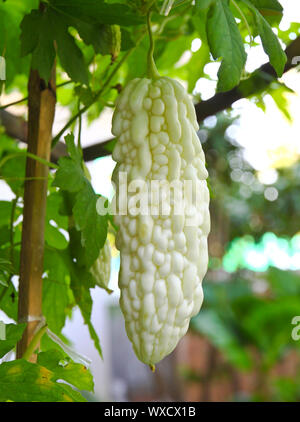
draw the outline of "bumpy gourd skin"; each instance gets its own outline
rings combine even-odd
[[[120,250],[121,264],[119,276],[120,304],[125,320],[126,331],[138,358],[146,364],[153,365],[171,353],[188,329],[190,318],[199,312],[203,299],[202,280],[206,272],[208,263],[207,238],[210,228],[209,205],[209,193],[206,182],[207,174],[204,154],[196,132],[198,128],[194,107],[183,87],[178,82],[166,77],[162,77],[155,80],[137,78],[131,81],[120,95],[113,118],[112,131],[118,140],[113,153],[113,158],[117,163],[113,175],[113,180],[116,185],[116,199],[118,203],[121,186],[118,181],[119,172],[127,172],[127,186],[134,179],[144,180],[150,188],[151,180],[182,181],[191,179],[201,198],[193,217],[187,217],[187,211],[192,207],[192,201],[185,206],[183,215],[174,215],[174,201],[171,205],[170,215],[116,215],[114,220],[119,227],[115,246]],[[127,192],[129,201],[134,193]]]

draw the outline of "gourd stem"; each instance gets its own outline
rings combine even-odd
[[[153,36],[151,28],[151,18],[150,20],[151,13],[149,9],[147,16],[147,23],[149,38],[150,44],[148,54],[148,77],[152,79],[156,79],[160,77],[160,76],[156,67],[153,56],[154,48],[154,43]]]
[[[42,326],[33,337],[27,348],[24,353],[22,357],[24,359],[28,361],[29,361],[34,352],[37,347],[38,349],[39,343],[40,341],[47,329],[47,324],[46,324]]]

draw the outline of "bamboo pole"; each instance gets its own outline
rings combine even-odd
[[[44,250],[44,236],[48,175],[48,167],[41,163],[28,157],[26,164],[26,178],[38,178],[25,181],[24,192],[24,205],[20,269],[18,316],[19,322],[28,322],[22,338],[17,346],[17,358],[21,358],[24,354],[34,335],[39,321],[33,319],[42,315],[42,281]],[[31,70],[28,87],[28,151],[44,159],[49,161],[51,149],[52,129],[55,111],[56,96],[55,65],[52,70],[52,76],[47,86],[36,70]],[[37,356],[33,355],[28,359],[34,362]]]

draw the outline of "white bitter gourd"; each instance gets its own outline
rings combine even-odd
[[[194,227],[187,223],[187,209],[193,207],[191,202],[185,206],[183,215],[179,216],[174,214],[174,201],[171,205],[170,215],[117,215],[115,221],[119,228],[115,244],[120,251],[121,264],[119,276],[120,304],[125,320],[126,331],[138,358],[143,362],[152,366],[171,352],[188,329],[190,318],[199,312],[203,299],[202,280],[206,272],[208,263],[207,238],[210,228],[209,205],[209,193],[206,181],[208,175],[205,165],[205,157],[197,134],[198,126],[193,104],[182,86],[176,81],[167,77],[159,77],[154,79],[138,78],[130,81],[118,99],[112,122],[112,132],[118,138],[113,153],[113,158],[117,163],[112,177],[116,187],[116,203],[121,200],[118,176],[123,171],[128,176],[126,189],[131,181],[135,179],[144,180],[149,187],[152,180],[180,181],[191,180],[202,200],[197,205],[194,217]],[[128,192],[128,204],[133,193]]]

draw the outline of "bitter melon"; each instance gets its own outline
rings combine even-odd
[[[210,228],[209,203],[209,193],[206,181],[208,175],[205,165],[205,157],[197,134],[198,126],[193,103],[179,82],[167,77],[158,77],[153,79],[137,78],[129,82],[119,97],[113,117],[112,130],[117,139],[112,158],[117,162],[113,175],[116,190],[115,203],[126,205],[120,191],[124,188],[127,192],[127,215],[116,214],[115,222],[119,229],[117,234],[116,245],[120,252],[121,263],[119,276],[120,304],[125,320],[126,331],[138,358],[143,362],[151,366],[158,362],[171,352],[187,331],[191,317],[198,313],[203,300],[202,280],[206,272],[208,263],[207,238]],[[143,181],[150,191],[151,181],[158,180],[168,183],[191,181],[193,188],[193,195],[189,196],[180,216],[175,213],[176,200],[171,200],[168,215],[154,213],[147,215],[133,215],[130,203],[136,192],[131,192],[129,188],[133,180]],[[120,182],[121,171],[127,175],[127,181]],[[194,201],[195,191],[200,202]]]

